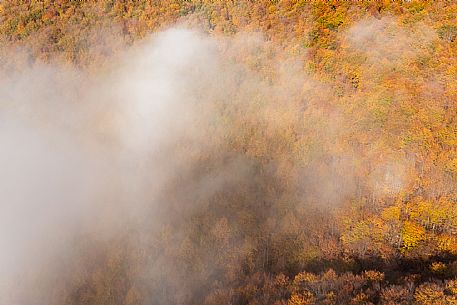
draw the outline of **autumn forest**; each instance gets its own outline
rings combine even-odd
[[[101,0],[0,0],[0,305],[244,305],[367,304],[436,305],[457,304],[457,0],[378,0],[374,1],[306,0]]]

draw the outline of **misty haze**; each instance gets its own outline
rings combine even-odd
[[[457,1],[430,1],[210,1],[206,0],[122,1],[26,1],[6,0],[0,2],[0,305],[196,305],[415,304],[431,305],[457,304]]]

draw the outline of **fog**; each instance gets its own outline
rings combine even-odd
[[[76,286],[81,279],[74,279],[71,274],[81,270],[81,256],[92,257],[79,242],[82,238],[102,248],[118,236],[127,236],[134,248],[146,251],[153,236],[162,232],[164,226],[173,226],[171,240],[186,241],[185,220],[201,209],[217,209],[218,201],[239,200],[240,205],[256,201],[266,204],[290,198],[325,206],[338,205],[356,192],[359,152],[338,150],[337,144],[344,141],[345,127],[350,126],[347,117],[336,109],[329,109],[324,100],[332,97],[332,90],[303,71],[303,62],[290,56],[276,56],[280,51],[258,33],[243,33],[231,38],[214,38],[195,30],[172,28],[146,39],[127,49],[101,71],[86,71],[55,64],[34,63],[8,75],[0,81],[0,239],[0,303],[5,304],[52,304],[61,302],[61,285]],[[181,275],[170,254],[161,253],[145,263],[137,281],[150,285],[160,280],[164,291],[174,282],[176,303],[184,303],[189,294],[199,289],[204,276],[193,282]],[[399,192],[406,180],[403,162],[395,160],[372,171],[375,182],[366,181],[367,187]],[[375,22],[355,35],[356,28],[349,32],[353,46],[366,45],[367,38],[375,44],[383,44],[366,31],[384,29],[385,25]],[[241,262],[252,247],[239,241],[237,254],[218,254],[222,261]],[[270,184],[271,175],[281,181],[282,195],[270,195],[268,187],[260,188],[259,183]],[[264,173],[254,159],[272,166]],[[155,296],[163,304],[174,303],[164,296]],[[299,142],[293,129],[306,134]],[[155,246],[153,253],[160,253],[160,246]],[[206,269],[215,268],[209,260]],[[225,229],[223,220],[217,228]]]

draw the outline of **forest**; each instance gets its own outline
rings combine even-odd
[[[335,304],[434,305],[457,304],[457,0],[363,0],[357,1],[325,0],[2,0],[0,10],[0,304],[9,305],[280,305]]]

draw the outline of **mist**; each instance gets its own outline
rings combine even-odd
[[[228,66],[222,65],[220,45],[225,44],[226,52],[236,52],[253,47],[242,36],[236,44],[226,41],[222,43],[197,31],[177,28],[154,35],[119,56],[119,60],[100,73],[91,73],[54,64],[33,64],[1,80],[0,95],[2,112],[0,138],[2,149],[0,154],[1,174],[1,241],[3,250],[0,256],[2,303],[29,304],[49,304],[63,300],[55,300],[53,293],[78,266],[78,239],[85,237],[103,243],[125,233],[125,230],[133,230],[140,243],[165,223],[177,221],[199,208],[199,204],[219,191],[250,178],[250,161],[223,150],[224,142],[234,127],[224,125],[222,115],[217,108],[232,102],[233,95],[226,93],[240,88],[238,102],[249,104],[245,99],[268,95],[276,90],[254,74],[233,63]],[[211,168],[198,164],[210,154]],[[167,266],[166,275],[173,268],[171,263],[162,264],[162,268]],[[253,43],[262,48],[263,41],[258,39]],[[155,266],[144,266],[153,274]]]
[[[343,150],[351,121],[349,116],[326,102],[335,95],[328,84],[320,83],[305,71],[301,60],[283,52],[259,33],[241,33],[231,37],[214,37],[197,30],[176,27],[157,33],[125,50],[99,71],[87,71],[57,64],[33,62],[0,80],[0,241],[2,248],[0,255],[0,303],[5,304],[63,304],[72,300],[72,293],[78,291],[87,296],[88,304],[105,293],[110,289],[126,289],[126,304],[132,304],[142,294],[150,297],[153,304],[183,304],[208,290],[211,283],[224,279],[234,281],[237,273],[244,269],[269,268],[274,271],[287,264],[279,254],[270,253],[263,262],[255,262],[257,242],[254,237],[287,234],[291,219],[308,223],[308,211],[317,209],[324,211],[343,205],[361,188],[375,189],[380,197],[400,192],[408,180],[406,173],[410,161],[400,158],[388,159],[372,170],[368,180],[361,181],[361,171],[365,170],[364,153],[353,146]],[[355,27],[348,32],[351,47],[391,43],[371,34],[387,27],[385,21],[369,21],[369,26]],[[109,282],[106,271],[118,266],[127,283]],[[193,230],[208,233],[211,239],[200,238],[198,249],[190,248],[198,236]],[[102,286],[96,293],[84,290],[84,280]],[[110,256],[107,265],[96,265],[104,256]],[[217,221],[205,220],[204,212],[214,215]],[[194,258],[188,263],[182,253]],[[120,301],[106,298],[106,304]]]

